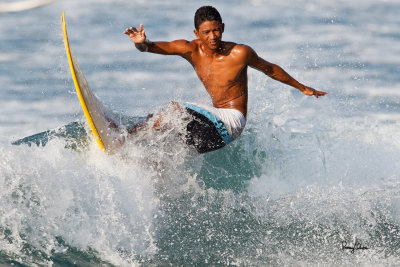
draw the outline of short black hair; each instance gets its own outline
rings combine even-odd
[[[206,21],[217,21],[220,23],[222,23],[222,19],[220,14],[217,9],[211,6],[203,6],[196,10],[194,21],[194,25],[197,31],[199,28],[200,24],[201,24]]]

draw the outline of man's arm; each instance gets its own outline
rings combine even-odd
[[[317,98],[327,94],[327,92],[319,91],[307,86],[302,84],[292,77],[284,70],[279,66],[275,64],[269,62],[259,57],[255,51],[249,47],[247,47],[248,51],[248,64],[249,66],[258,70],[264,73],[270,77],[276,80],[289,85],[300,90],[303,94],[312,96],[313,94]]]
[[[142,52],[148,52],[166,55],[178,55],[185,56],[190,50],[190,42],[183,40],[178,40],[170,42],[152,42],[146,38],[145,30],[143,28],[143,24],[140,24],[139,30],[134,27],[127,28],[124,34],[128,35],[134,44],[137,49]]]

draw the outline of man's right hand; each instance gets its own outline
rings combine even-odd
[[[124,34],[128,35],[134,44],[141,44],[145,43],[146,38],[145,31],[143,28],[143,24],[140,24],[140,26],[138,30],[134,27],[127,28]]]

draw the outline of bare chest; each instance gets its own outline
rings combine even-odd
[[[228,57],[220,56],[222,57],[213,58],[199,57],[194,63],[194,67],[199,78],[206,86],[225,86],[232,83],[239,79],[243,70],[245,66],[237,62],[233,59]]]

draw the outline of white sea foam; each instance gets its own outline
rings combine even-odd
[[[398,263],[399,193],[398,175],[400,152],[398,85],[399,45],[399,7],[397,0],[352,2],[346,1],[311,1],[289,2],[256,0],[244,3],[227,1],[213,3],[221,12],[226,26],[223,38],[248,44],[267,60],[283,66],[290,74],[310,86],[330,92],[321,99],[310,98],[253,70],[249,70],[249,110],[247,127],[242,136],[223,150],[193,158],[177,140],[161,134],[150,142],[129,142],[122,154],[108,156],[97,150],[94,143],[79,152],[64,148],[65,141],[55,138],[44,147],[10,146],[10,142],[25,136],[64,125],[83,117],[72,84],[62,42],[59,23],[61,10],[66,11],[71,46],[92,88],[105,104],[128,115],[147,115],[173,100],[209,102],[189,63],[178,57],[166,57],[137,52],[123,32],[126,27],[144,23],[149,40],[194,39],[192,18],[199,2],[131,1],[99,1],[57,1],[51,5],[25,13],[0,16],[0,38],[2,42],[0,62],[0,247],[9,259],[27,264],[51,263],[49,258],[29,255],[28,246],[49,256],[68,255],[70,246],[83,253],[93,250],[99,259],[123,266],[140,262],[183,265],[190,263],[261,265],[358,264],[392,265]],[[359,240],[371,249],[352,253],[338,249],[342,241],[354,242]]]
[[[154,197],[150,171],[137,164],[125,163],[116,157],[108,156],[93,146],[83,155],[76,155],[70,151],[63,148],[63,142],[55,140],[45,147],[41,148],[22,146],[18,147],[2,146],[1,151],[1,208],[2,228],[10,229],[15,240],[12,244],[9,252],[16,253],[20,247],[27,242],[32,245],[43,248],[48,254],[59,246],[55,243],[55,238],[59,236],[70,245],[84,249],[89,246],[103,254],[111,253],[113,256],[115,250],[122,250],[129,254],[144,254],[155,251],[151,233],[153,213],[158,204],[158,199]]]

